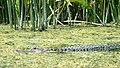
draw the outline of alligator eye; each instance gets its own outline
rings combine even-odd
[[[37,49],[35,46],[33,49]]]

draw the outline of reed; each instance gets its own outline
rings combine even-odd
[[[109,0],[61,0],[43,0],[37,1],[39,0],[10,0],[4,1],[6,0],[1,0],[0,3],[0,18],[1,22],[4,23],[10,24],[10,27],[16,29],[20,28],[22,31],[25,28],[30,28],[32,32],[33,31],[40,30],[38,31],[49,29],[48,27],[53,26],[53,28],[56,28],[58,24],[65,25],[62,23],[66,20],[68,20],[68,25],[71,26],[73,25],[73,22],[71,22],[73,19],[75,24],[76,20],[89,22],[100,23],[103,25],[104,25],[111,22],[115,23],[117,25],[119,24],[120,12],[119,14],[120,9],[119,8],[120,6],[119,1],[115,0],[116,1],[112,0],[113,1]],[[27,24],[29,25],[26,25]]]

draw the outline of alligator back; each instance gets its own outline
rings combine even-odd
[[[118,49],[120,48],[120,45],[111,46],[109,45],[95,45],[89,44],[91,45],[77,45],[71,46],[60,48],[37,48],[35,47],[28,50],[16,50],[16,52],[41,52],[39,53],[44,52],[77,52],[90,51],[108,51]]]
[[[62,52],[75,52],[88,51],[101,51],[105,50],[108,51],[120,48],[120,46],[116,46],[102,45],[86,45],[80,46],[82,45],[78,45],[76,46],[72,46],[61,48],[57,51]]]

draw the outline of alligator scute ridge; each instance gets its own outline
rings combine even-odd
[[[113,46],[109,45],[82,45],[84,46],[80,45],[74,45],[76,46],[71,46],[60,48],[39,48],[35,47],[27,50],[15,50],[15,52],[41,52],[39,53],[46,52],[79,52],[92,51],[110,51],[116,49],[120,49],[120,45],[111,45]]]

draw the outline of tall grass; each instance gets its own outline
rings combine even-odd
[[[9,19],[10,27],[13,28],[12,17],[12,11],[11,0],[7,0],[8,13]]]
[[[119,10],[120,12],[119,5],[119,1],[109,0],[105,1],[107,0],[62,0],[64,1],[56,0],[39,0],[41,1],[33,0],[10,0],[4,1],[6,0],[2,0],[0,1],[1,5],[0,6],[1,6],[0,10],[1,14],[1,18],[0,18],[2,22],[9,23],[11,28],[15,27],[13,28],[17,29],[18,28],[22,29],[27,27],[25,26],[29,27],[30,24],[31,31],[42,30],[43,30],[47,29],[50,25],[54,27],[52,28],[56,28],[56,27],[58,23],[62,25],[65,25],[63,24],[65,20],[68,20],[68,25],[72,25],[71,19],[72,21],[73,19],[75,23],[76,21],[76,20],[89,22],[100,23],[104,25],[112,21],[116,24],[120,23],[119,22]],[[91,4],[94,6],[90,6],[90,5],[93,1],[95,3]],[[28,26],[26,25],[27,23],[28,25]],[[51,9],[50,7],[51,5]]]
[[[120,23],[120,0],[119,0],[118,4],[119,2],[118,7],[118,16],[119,20],[118,18],[119,23],[118,21],[119,25]]]

